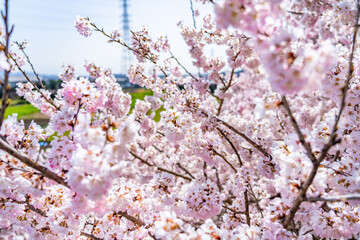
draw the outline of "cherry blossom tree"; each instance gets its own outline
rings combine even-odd
[[[199,0],[193,5],[210,4],[215,12],[201,19],[193,8],[194,26],[178,25],[198,73],[188,70],[172,52],[170,44],[165,35],[154,39],[145,28],[132,32],[131,45],[124,42],[119,31],[107,32],[87,18],[78,16],[75,21],[76,29],[86,37],[102,36],[107,41],[125,48],[134,53],[137,59],[128,72],[130,82],[153,91],[153,95],[136,101],[134,109],[130,108],[131,96],[120,87],[110,70],[89,62],[84,65],[90,77],[78,77],[74,66],[66,65],[59,77],[63,83],[54,98],[43,86],[39,87],[28,78],[23,66],[29,59],[22,43],[17,43],[19,49],[10,48],[12,28],[8,21],[8,0],[4,3],[0,68],[5,72],[1,82],[3,91],[0,115],[0,182],[0,234],[11,239],[124,239],[357,239],[360,234],[360,107],[360,74],[358,33],[360,6],[358,1],[342,0],[227,0],[221,1]],[[5,109],[8,105],[9,73],[16,70],[21,71],[29,82],[18,84],[17,93],[50,117],[50,121],[45,130],[33,121],[28,128],[13,115],[4,120]],[[205,48],[210,45],[226,48],[226,57],[209,57]],[[154,121],[155,111],[163,107],[160,121]],[[48,142],[50,147],[42,148],[40,142]],[[210,91],[210,84],[216,85],[215,91]]]

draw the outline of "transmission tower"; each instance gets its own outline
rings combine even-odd
[[[130,45],[130,31],[129,22],[128,5],[128,1],[126,0],[120,0],[123,9],[122,20],[122,31],[123,40],[126,44]],[[131,54],[129,50],[127,48],[123,48],[122,53],[121,72],[121,73],[126,74],[128,69],[130,65],[131,58]]]

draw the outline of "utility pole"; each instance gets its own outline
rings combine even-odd
[[[123,12],[122,17],[122,32],[123,40],[126,44],[130,45],[130,31],[129,22],[128,5],[128,1],[126,0],[120,0],[122,3]],[[121,72],[123,74],[127,74],[128,68],[130,67],[131,55],[130,51],[128,49],[124,48],[123,47],[122,53]]]

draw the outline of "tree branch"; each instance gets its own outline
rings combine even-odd
[[[5,111],[9,104],[8,101],[8,97],[11,89],[11,85],[9,83],[9,77],[10,69],[4,71],[4,82],[2,82],[2,95],[3,93],[2,99],[2,103],[0,113],[0,129],[4,120],[5,112]],[[10,55],[9,52],[10,37],[12,32],[15,26],[11,26],[10,30],[8,20],[9,16],[8,5],[8,0],[5,0],[5,13],[1,12],[5,27],[5,45],[1,45],[1,51],[4,51],[6,58],[7,63]]]
[[[94,234],[89,234],[85,232],[81,232],[81,236],[83,236],[89,238],[93,240],[104,240],[101,238],[99,238],[93,235]]]
[[[240,167],[241,166],[243,166],[243,164],[240,156],[237,150],[234,145],[226,135],[220,128],[217,128],[217,129],[221,134],[228,142],[234,151],[238,159]]]
[[[309,188],[313,181],[317,172],[317,170],[319,166],[320,165],[316,162],[317,163],[313,164],[313,167],[309,176],[301,187],[297,197],[296,198],[293,203],[292,207],[291,207],[288,215],[287,215],[283,224],[283,225],[287,229],[290,224],[295,216],[296,213],[299,208],[301,203],[306,199],[306,193],[308,188]]]
[[[309,143],[307,143],[303,134],[301,131],[299,126],[296,120],[293,115],[286,98],[284,95],[282,98],[282,103],[285,109],[291,120],[293,126],[298,136],[301,143],[305,149],[307,154],[307,155],[314,165],[317,161],[317,160],[315,156],[312,151],[311,147],[310,147]]]
[[[215,117],[217,121],[221,123],[231,130],[235,133],[242,137],[245,140],[258,150],[264,155],[272,159],[272,156],[267,152],[259,145],[256,143],[243,133],[239,131],[235,128],[226,122],[216,117]]]
[[[216,121],[224,125],[231,130],[240,136],[249,143],[257,149],[264,155],[267,156],[271,161],[272,157],[268,152],[267,152],[259,145],[256,143],[243,133],[239,131],[235,128],[226,122],[222,120],[216,116],[212,116]],[[201,112],[203,115],[209,118],[210,116],[209,114],[202,110],[197,108],[196,106],[191,106],[190,100],[189,102],[187,99],[187,106]]]
[[[249,226],[250,226],[251,222],[251,220],[249,210],[249,203],[248,194],[248,190],[245,190],[244,194],[245,206],[245,211],[246,221]]]
[[[32,84],[36,91],[40,93],[40,94],[45,100],[47,102],[52,105],[55,109],[60,110],[60,107],[56,106],[52,99],[47,98],[44,94],[36,85],[27,75],[26,73],[20,66],[14,58],[10,55],[10,57],[13,61],[18,69],[23,75],[26,79],[26,80]]]
[[[340,140],[336,140],[337,136],[337,129],[338,123],[340,119],[341,114],[345,106],[346,95],[349,87],[349,83],[354,69],[353,63],[352,63],[354,55],[356,44],[356,40],[358,29],[358,25],[360,13],[360,9],[359,0],[355,3],[357,4],[357,11],[356,22],[354,28],[354,33],[353,37],[351,53],[349,61],[349,70],[346,82],[344,88],[343,86],[341,104],[339,112],[335,120],[334,126],[328,142],[329,143],[325,144],[321,152],[321,154],[315,162],[313,162],[313,167],[309,176],[301,187],[297,197],[294,201],[289,213],[286,217],[283,226],[287,229],[293,220],[298,209],[299,209],[300,205],[306,198],[306,194],[307,190],[312,183],[314,179],[321,162],[326,156],[331,147],[335,145],[340,142]]]
[[[195,29],[196,29],[196,25],[195,12],[193,8],[193,4],[192,0],[190,0],[190,6],[192,14],[193,24]]]
[[[27,209],[28,209],[44,217],[46,217],[46,213],[40,209],[37,208],[30,204],[28,198],[26,198],[26,201],[19,201],[14,199],[8,198],[9,199],[1,198],[0,197],[0,202],[3,203],[9,202],[10,203],[22,204],[26,205]]]
[[[127,211],[120,211],[116,213],[121,216],[126,218],[128,220],[138,225],[139,226],[143,226],[146,224],[143,221],[135,217],[128,214]]]
[[[185,168],[178,162],[179,163],[176,163],[177,166],[184,171],[193,179],[195,179],[195,178],[190,172],[190,171]]]
[[[164,74],[165,77],[169,76],[168,75],[165,71],[165,70],[159,67],[154,59],[141,53],[137,50],[128,45],[124,42],[119,41],[121,40],[116,40],[111,39],[111,38],[109,34],[108,34],[102,29],[101,29],[94,24],[95,23],[90,23],[90,24],[94,29],[96,31],[101,33],[108,38],[110,38],[111,40],[111,42],[115,42],[125,47],[129,50],[137,54],[143,58],[148,60],[154,64],[154,65],[158,67],[160,71]],[[86,20],[90,21],[89,17],[88,19],[87,17]],[[133,31],[132,33],[134,34]],[[137,40],[136,38],[135,40]]]
[[[0,202],[3,203],[7,202],[21,204],[25,204],[28,209],[42,216],[43,217],[47,217],[46,213],[40,209],[37,208],[30,204],[28,200],[26,201],[20,201],[12,199],[6,199],[0,198]],[[81,232],[81,236],[84,236],[94,240],[102,240],[102,239],[95,236],[91,234],[89,234],[85,232]]]
[[[24,49],[24,46],[21,46],[23,45],[16,41],[15,42],[15,43],[19,48],[22,53],[23,53],[27,60],[27,61],[29,64],[35,76],[43,89],[46,89],[41,80],[32,63],[30,60],[29,56],[26,53]]]
[[[263,216],[263,209],[261,208],[259,203],[260,201],[256,196],[254,191],[253,190],[252,185],[251,187],[251,183],[248,184],[250,192],[250,193],[253,197],[255,199],[255,203],[257,208],[259,211],[261,215],[262,218]]]
[[[212,148],[213,152],[217,155],[221,157],[232,169],[236,174],[237,172],[237,171],[235,167],[221,154],[216,151],[216,150]]]
[[[219,116],[221,112],[222,107],[224,102],[224,99],[223,98],[219,98],[219,105],[217,111],[217,116]]]
[[[178,173],[172,171],[158,166],[154,164],[152,164],[147,161],[134,153],[130,151],[128,152],[134,157],[139,160],[143,163],[151,167],[155,167],[156,168],[160,171],[166,172],[175,176],[180,177],[186,180],[191,181],[192,179],[188,177]]]
[[[180,62],[173,54],[170,50],[170,54],[171,56],[184,71],[195,80],[198,81],[199,81],[198,78],[197,78],[186,69]]]
[[[358,32],[359,24],[360,9],[359,0],[357,0],[356,5],[357,3],[357,13],[356,20],[354,28],[354,33],[352,41],[352,47],[350,56],[349,61],[349,68],[347,78],[344,85],[342,89],[342,95],[339,112],[338,113],[335,119],[335,122],[328,142],[323,148],[321,154],[318,161],[322,161],[326,156],[331,147],[335,145],[341,141],[341,139],[336,139],[337,137],[338,124],[340,120],[341,115],[345,107],[346,102],[346,98],[349,87],[350,81],[354,70],[354,66],[353,61],[355,52],[357,36]]]
[[[309,197],[304,199],[304,201],[313,202],[321,201],[326,202],[344,201],[355,200],[360,201],[360,194],[349,194],[347,195],[332,196],[316,197]]]
[[[231,208],[226,206],[226,205],[221,206],[226,209],[231,211],[232,212],[236,214],[244,214],[247,212],[241,211],[237,211]]]
[[[69,188],[69,187],[65,180],[50,170],[45,167],[42,166],[35,162],[25,155],[17,150],[13,146],[9,145],[6,141],[1,138],[0,139],[0,149],[1,149],[8,153],[19,160],[26,165],[40,172],[44,176],[60,184]]]
[[[221,191],[222,193],[223,188],[221,184],[219,176],[218,170],[214,165],[213,169],[215,170],[216,182],[220,193]]]

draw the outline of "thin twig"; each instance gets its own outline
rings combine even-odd
[[[354,69],[353,63],[353,59],[356,45],[356,40],[358,29],[358,25],[360,13],[360,9],[359,0],[357,0],[357,11],[356,22],[354,28],[354,32],[350,57],[349,62],[349,70],[347,78],[345,85],[342,90],[342,98],[339,112],[336,117],[332,132],[328,141],[322,149],[321,154],[313,165],[312,169],[309,176],[301,187],[297,197],[294,201],[292,207],[291,207],[288,215],[287,215],[283,224],[284,227],[287,228],[289,227],[295,216],[295,215],[301,204],[306,198],[306,194],[307,190],[312,183],[315,177],[320,164],[325,158],[330,148],[340,142],[340,140],[335,138],[337,138],[337,129],[338,123],[340,119],[341,114],[345,106],[346,95],[349,87],[349,83]]]
[[[42,97],[50,104],[55,108],[55,109],[60,110],[60,107],[56,106],[51,98],[50,99],[46,97],[43,93],[36,85],[27,75],[26,73],[17,62],[16,59],[14,59],[10,54],[10,57],[13,61],[18,69],[23,75],[27,81],[31,83],[37,92],[39,92]]]
[[[232,83],[235,70],[234,67],[231,72],[230,78],[228,83],[223,92],[225,93],[231,86]],[[238,55],[240,52],[238,52],[235,58],[236,59]]]
[[[162,153],[165,152],[154,145],[151,146],[154,147],[158,152]]]
[[[156,133],[162,136],[163,137],[165,137],[165,134],[157,130]]]
[[[193,4],[192,0],[190,0],[190,6],[192,14],[193,24],[195,29],[196,29],[196,25],[195,12],[193,8]]]
[[[221,206],[226,209],[231,211],[232,212],[236,214],[244,214],[247,212],[243,211],[237,211],[231,208],[226,206],[226,205]]]
[[[219,104],[217,112],[217,116],[219,116],[221,112],[222,107],[224,102],[224,99],[221,98],[219,101]]]
[[[195,179],[195,178],[190,172],[190,171],[185,168],[178,162],[179,163],[176,163],[177,166],[184,171],[193,179]]]
[[[26,165],[40,172],[43,176],[48,178],[60,184],[69,188],[69,187],[65,180],[50,170],[45,167],[42,166],[32,160],[28,157],[22,153],[20,153],[17,149],[10,145],[5,141],[1,138],[0,139],[0,149],[1,149],[8,153],[19,160]]]
[[[256,196],[254,191],[253,190],[253,189],[250,183],[247,185],[249,186],[250,194],[254,197],[256,204],[256,206],[259,211],[261,215],[261,217],[265,217],[263,215],[263,209],[261,208],[259,203],[260,201]]]
[[[181,174],[175,172],[158,166],[154,164],[150,163],[144,159],[134,153],[130,151],[128,152],[134,157],[139,160],[143,163],[151,167],[155,167],[156,168],[160,171],[166,172],[175,176],[180,177],[186,180],[191,181],[192,179],[188,177]]]
[[[9,161],[0,160],[0,162],[5,163],[8,167],[10,170],[10,171],[13,170],[23,171],[23,172],[36,174],[41,175],[41,173],[33,172],[30,171],[25,169],[20,168],[13,166],[9,163]]]
[[[245,206],[245,211],[246,221],[249,226],[250,226],[251,222],[249,206],[248,194],[248,190],[245,190],[244,194]]]
[[[226,87],[226,84],[223,77],[221,75],[219,78],[224,87]]]
[[[224,95],[229,88],[230,88],[232,83],[235,70],[235,68],[233,68],[231,72],[230,78],[228,83],[226,86],[224,85],[223,93]],[[219,105],[217,113],[217,116],[219,116],[221,112],[221,111],[224,101],[223,97],[222,99],[220,99]],[[238,56],[240,52],[241,51],[239,51],[234,58],[234,62]]]
[[[0,129],[1,127],[4,119],[5,113],[5,111],[9,104],[8,101],[8,97],[11,90],[11,86],[9,83],[9,77],[10,69],[4,71],[4,81],[2,84],[2,92],[3,96],[2,97],[2,101],[0,113]],[[12,32],[15,26],[11,26],[10,30],[8,21],[9,17],[8,0],[5,0],[5,13],[1,12],[5,27],[5,45],[0,47],[4,48],[3,50],[6,57],[6,61],[8,61],[9,56],[12,56],[9,53],[9,49],[10,37]]]
[[[184,71],[195,80],[198,81],[199,81],[198,78],[197,78],[186,69],[180,62],[173,54],[171,51],[169,51],[171,56]]]
[[[351,174],[338,170],[326,165],[321,164],[320,167],[321,168],[326,168],[331,170],[334,171],[335,174],[337,174],[345,176],[351,176]]]
[[[222,124],[240,136],[246,141],[260,151],[260,152],[271,160],[272,158],[272,156],[267,152],[259,145],[243,133],[237,130],[237,129],[226,122],[222,120],[216,116],[212,116],[216,121]],[[199,109],[195,106],[191,106],[191,105],[190,101],[187,101],[187,107],[195,109],[201,112],[204,116],[209,117],[210,117],[210,115],[204,111],[200,109]]]
[[[0,198],[0,202],[2,203],[11,202],[9,203],[25,204],[28,209],[42,216],[43,217],[47,217],[46,213],[40,209],[35,207],[31,204],[29,203],[28,199],[25,201],[20,201],[12,199],[8,199]],[[94,235],[83,232],[81,232],[81,236],[84,236],[94,240],[102,240],[102,239],[95,236]]]
[[[74,122],[71,123],[72,131],[73,133],[75,130],[75,126],[77,123],[78,116],[81,108],[82,106],[81,99],[79,99],[78,104],[79,105],[76,113],[74,116],[72,121]],[[72,141],[74,141],[74,134],[72,134]]]
[[[214,153],[222,158],[232,169],[236,174],[237,172],[237,171],[235,167],[221,154],[219,153],[214,149],[212,149]]]
[[[83,236],[89,238],[93,240],[104,240],[101,238],[99,238],[93,235],[94,234],[89,234],[85,232],[81,232],[81,236]]]
[[[115,212],[119,215],[126,218],[127,219],[132,222],[138,225],[139,226],[143,226],[146,224],[143,221],[133,216],[128,214],[127,211],[117,211],[119,212]]]
[[[203,163],[203,174],[206,180],[208,179],[207,170],[207,163],[205,160]]]
[[[308,13],[302,12],[288,11],[287,12],[291,14],[300,15],[306,14]]]
[[[271,159],[272,159],[272,156],[267,152],[259,145],[256,143],[243,133],[239,131],[235,128],[226,122],[216,117],[215,117],[217,121],[221,123],[234,132],[240,136],[249,143],[262,153],[264,155]]]
[[[19,48],[22,52],[26,58],[32,70],[38,81],[43,89],[46,89],[41,80],[32,63],[30,60],[29,56],[26,53],[24,49],[19,42],[15,41],[15,43]]]
[[[213,97],[220,101],[222,99],[220,97],[212,93],[211,91],[207,90],[207,94],[208,93]]]
[[[219,192],[222,192],[223,188],[220,181],[218,170],[216,167],[214,167],[216,179],[217,187],[218,185]]]
[[[286,98],[284,95],[282,98],[282,104],[284,107],[291,120],[293,126],[298,136],[301,143],[305,149],[308,157],[309,157],[313,164],[317,162],[317,160],[315,156],[312,151],[311,147],[308,142],[306,142],[305,138],[302,132],[301,131],[299,126],[296,120],[293,115]]]
[[[101,33],[108,38],[111,39],[111,42],[115,42],[125,47],[129,50],[137,54],[143,58],[148,60],[154,64],[154,65],[158,67],[161,72],[163,73],[165,78],[169,75],[165,72],[165,70],[159,67],[154,59],[150,57],[143,54],[137,50],[133,48],[124,42],[122,42],[119,40],[113,40],[110,36],[110,35],[106,33],[103,29],[101,29],[94,24],[95,23],[90,23],[90,24],[94,29],[96,31]],[[132,32],[133,36],[134,35],[136,34]],[[85,19],[89,20],[91,19],[87,18]]]
[[[13,199],[9,198],[5,199],[6,198],[0,198],[0,202],[3,203],[9,202],[10,203],[22,204],[26,205],[27,209],[28,209],[44,217],[46,217],[46,213],[40,209],[35,207],[32,205],[30,203],[27,197],[26,200],[27,201],[20,201]]]
[[[234,151],[238,159],[240,167],[241,166],[243,166],[242,160],[236,148],[229,138],[226,135],[220,128],[217,128],[217,129],[221,134],[227,141],[230,145]]]

